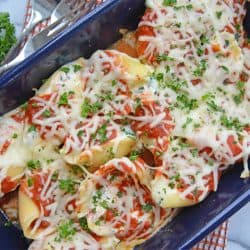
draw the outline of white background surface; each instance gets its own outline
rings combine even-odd
[[[250,203],[249,203],[237,213],[229,219],[229,225],[228,240],[226,250],[250,250]],[[16,32],[17,36],[21,32],[23,24],[25,11],[25,7],[26,1],[24,0],[0,0],[0,12],[6,11],[10,13],[11,21],[15,24],[16,28]],[[212,250],[214,249],[209,249]]]

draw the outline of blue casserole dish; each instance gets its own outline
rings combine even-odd
[[[47,78],[50,74],[63,64],[73,60],[81,56],[88,57],[96,50],[106,48],[120,38],[119,28],[135,29],[145,9],[144,0],[108,0],[102,5],[84,17],[53,40],[44,46],[20,64],[0,77],[0,113],[2,114],[18,106],[32,96],[32,88],[39,87],[43,79]],[[181,213],[170,223],[159,232],[152,238],[142,245],[137,249],[188,249],[198,242],[230,216],[246,204],[250,199],[250,179],[243,180],[239,178],[242,168],[241,164],[237,164],[225,173],[220,182],[218,192],[210,194],[206,200],[196,206],[183,209]],[[19,249],[17,250],[27,249],[29,243],[23,236],[21,231],[14,227],[5,227],[7,220],[4,214],[0,214],[0,249],[10,250]],[[250,32],[250,4],[248,4],[248,15],[245,21],[246,30]]]

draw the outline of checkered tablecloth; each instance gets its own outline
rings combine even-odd
[[[191,249],[193,250],[222,250],[226,249],[227,235],[228,222],[227,221],[222,224],[215,230],[206,237],[196,245]],[[24,26],[28,24],[29,19],[31,16],[31,0],[27,0],[26,10],[26,14],[24,20]],[[44,21],[36,26],[33,31],[32,34],[34,34],[40,31],[44,28],[49,24],[49,21]],[[99,4],[106,0],[97,0],[95,1]]]

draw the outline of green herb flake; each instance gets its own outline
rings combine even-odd
[[[104,200],[100,202],[99,205],[105,209],[108,209],[109,208],[108,204],[106,200]]]
[[[205,103],[208,105],[210,111],[220,112],[224,112],[224,110],[215,103],[214,100],[212,100]]]
[[[57,172],[56,170],[52,175],[51,179],[53,180],[51,181],[57,181],[59,174],[58,170]]]
[[[116,86],[117,85],[117,81],[116,80],[112,80],[112,86]]]
[[[26,101],[25,103],[24,103],[19,107],[23,110],[27,110],[28,104]]]
[[[205,43],[209,43],[209,40],[203,33],[200,37],[200,41],[202,45],[207,44]]]
[[[64,67],[66,66],[62,67],[61,66],[60,71],[61,71],[67,74],[70,70],[69,67]]]
[[[193,72],[193,75],[197,77],[199,77],[203,76],[204,72],[205,72],[207,67],[207,63],[206,61],[202,59],[197,67]]]
[[[204,53],[204,49],[200,47],[197,47],[197,54],[198,56],[202,56]]]
[[[58,104],[59,106],[64,105],[68,105],[68,94],[69,93],[65,92],[60,96]]]
[[[172,6],[176,4],[177,2],[177,0],[164,0],[163,3],[164,6]]]
[[[33,179],[32,178],[28,178],[27,181],[27,183],[28,187],[34,186],[33,185]]]
[[[82,69],[82,66],[77,64],[75,64],[74,63],[73,68],[74,73],[75,73]]]
[[[173,182],[169,182],[168,185],[171,189],[174,189],[175,185],[175,183]]]
[[[74,194],[75,194],[77,190],[76,187],[77,182],[71,179],[63,179],[59,180],[59,188],[67,193]]]
[[[182,126],[183,129],[186,129],[187,127],[193,120],[192,118],[188,117],[186,120],[186,121]]]
[[[13,139],[16,139],[18,136],[17,132],[16,134],[15,132],[12,136]]]
[[[148,213],[151,211],[152,211],[153,206],[151,204],[147,203],[148,204],[142,205],[142,210]]]
[[[97,133],[93,134],[92,138],[94,139],[96,138],[102,143],[106,142],[108,138],[107,137],[107,124],[103,124],[96,132]]]
[[[59,242],[63,239],[68,241],[72,240],[72,238],[76,233],[77,232],[76,228],[75,228],[72,220],[68,220],[70,221],[61,222],[57,229],[58,231],[58,235],[55,240],[58,242]]]
[[[96,113],[98,111],[103,107],[101,102],[96,102],[92,104],[91,104],[89,100],[85,98],[81,106],[81,115],[83,118],[87,118],[90,114]]]
[[[109,147],[107,150],[108,155],[109,159],[111,159],[115,158],[114,148],[113,147]]]
[[[180,94],[182,95],[178,95],[176,99],[177,101],[177,107],[181,108],[182,109],[192,110],[198,108],[198,103],[197,99],[190,99],[184,94]]]
[[[102,195],[102,191],[103,190],[99,189],[95,192],[95,194],[92,198],[92,200],[93,204],[97,205],[97,202],[101,199]]]
[[[89,226],[88,228],[87,218],[86,217],[83,217],[79,218],[79,223],[82,229],[88,232],[90,231]]]
[[[222,15],[222,11],[216,11],[216,15],[217,19],[220,19]]]
[[[34,161],[36,160],[31,160],[27,162],[27,165],[28,169],[33,170],[40,169],[41,167],[41,162],[38,160]]]
[[[198,157],[198,149],[191,149],[191,153],[193,157]]]
[[[131,161],[135,161],[138,157],[140,153],[138,152],[140,151],[133,150],[130,154],[129,158]]]
[[[42,113],[42,116],[47,118],[51,116],[51,111],[47,109]]]
[[[223,65],[220,66],[220,67],[224,72],[228,74],[229,73],[229,69],[227,67]]]
[[[124,194],[120,191],[119,192],[118,190],[117,195],[120,199],[123,195]]]
[[[237,130],[237,131],[241,131],[245,126],[239,122],[238,118],[233,118],[231,119],[226,116],[227,115],[223,115],[220,117],[220,121],[223,126],[229,129],[233,129],[233,128]]]
[[[84,131],[83,130],[79,130],[77,134],[78,137],[82,137],[84,133]]]
[[[36,132],[36,126],[35,125],[31,125],[28,129],[29,134],[31,132]]]
[[[236,86],[239,92],[237,95],[233,95],[233,99],[234,101],[237,105],[241,103],[244,99],[245,93],[245,82],[241,81],[237,82]]]
[[[163,54],[161,56],[160,54],[157,58],[158,63],[159,62],[164,61],[174,61],[174,58],[167,56],[169,55]]]

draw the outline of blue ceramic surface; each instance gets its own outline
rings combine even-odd
[[[32,88],[41,86],[41,80],[46,78],[54,71],[63,64],[81,56],[88,57],[97,49],[106,48],[115,41],[120,38],[119,29],[122,28],[135,29],[141,16],[144,11],[144,0],[109,0],[88,15],[84,17],[75,24],[53,40],[40,49],[22,63],[0,77],[0,113],[4,113],[16,107],[32,96]],[[204,237],[226,219],[247,203],[250,199],[250,179],[244,180],[239,178],[243,166],[240,164],[232,167],[222,178],[219,185],[218,192],[212,194],[202,203],[194,207],[186,208],[170,223],[152,238],[138,248],[146,250],[157,249],[166,249],[170,250],[181,249],[189,249]],[[9,227],[4,226],[6,218],[0,214],[0,250],[23,250],[28,248],[28,241],[24,238],[21,232],[13,226]],[[246,29],[250,32],[250,19],[248,15],[246,23]]]

